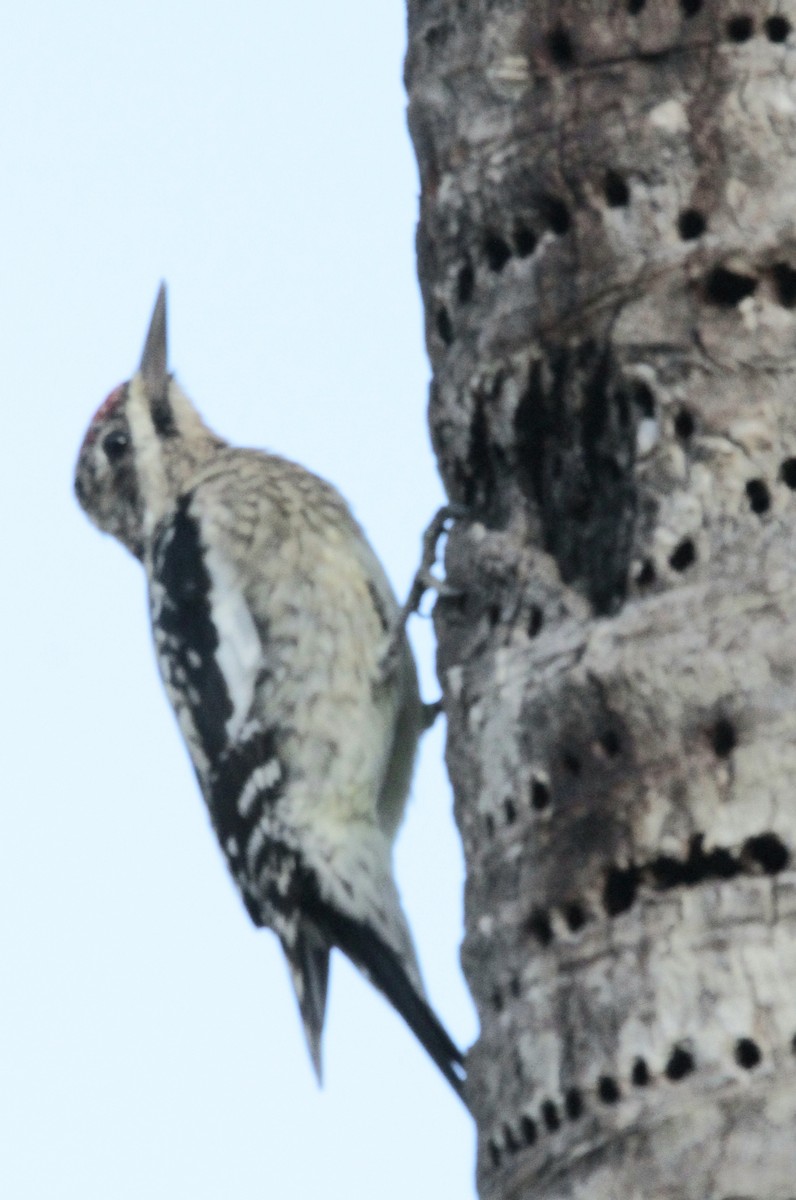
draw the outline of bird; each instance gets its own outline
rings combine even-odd
[[[109,393],[92,418],[78,454],[74,484],[77,500],[93,524],[123,544],[144,566],[156,660],[223,854],[251,921],[274,932],[284,950],[311,1061],[320,1085],[322,1078],[322,1041],[331,950],[341,951],[390,1002],[460,1097],[465,1081],[464,1058],[427,999],[392,869],[392,848],[409,792],[417,742],[427,722],[401,613],[385,572],[345,501],[334,487],[295,462],[266,451],[235,447],[210,430],[168,367],[166,285],[160,285],[137,372]]]

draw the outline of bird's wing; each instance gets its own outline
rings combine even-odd
[[[283,793],[286,771],[279,753],[280,729],[263,714],[256,716],[253,705],[258,682],[266,666],[263,634],[252,614],[236,578],[235,569],[204,524],[192,493],[187,493],[155,534],[150,571],[150,603],[157,658],[165,687],[176,714],[203,791],[219,841],[256,924],[263,924],[246,866],[249,846],[265,809]]]

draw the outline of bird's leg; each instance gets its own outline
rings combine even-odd
[[[406,600],[396,618],[388,637],[387,644],[379,666],[377,684],[382,685],[392,677],[399,661],[406,623],[409,617],[418,610],[426,591],[433,590],[441,597],[452,598],[458,593],[434,575],[432,569],[436,560],[437,545],[448,521],[462,516],[465,511],[461,505],[445,504],[436,513],[423,534],[421,562],[416,572]],[[438,705],[429,705],[428,723],[432,724],[439,710]]]

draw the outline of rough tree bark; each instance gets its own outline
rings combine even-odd
[[[448,494],[467,508],[447,539],[446,572],[455,594],[436,605],[439,664],[449,728],[448,759],[468,864],[464,966],[481,1018],[481,1035],[469,1058],[470,1096],[479,1129],[478,1179],[483,1200],[529,1197],[756,1197],[779,1200],[796,1195],[796,897],[793,850],[796,821],[796,402],[793,371],[796,360],[796,5],[780,0],[409,0],[408,113],[422,180],[418,257],[433,375],[430,410],[433,439]]]

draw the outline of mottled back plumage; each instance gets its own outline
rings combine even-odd
[[[414,665],[406,638],[389,678],[379,668],[399,610],[384,572],[347,506],[335,489],[298,465],[265,452],[233,448],[209,430],[168,371],[165,288],[160,288],[138,372],[110,394],[93,419],[81,449],[76,472],[75,491],[88,516],[141,560],[147,574],[153,635],[159,668],[186,743],[222,849],[252,921],[275,931],[285,951],[312,1059],[319,1078],[330,950],[339,947],[395,1006],[455,1089],[462,1089],[461,1056],[425,999],[412,942],[392,875],[392,842],[404,810],[423,715]]]

